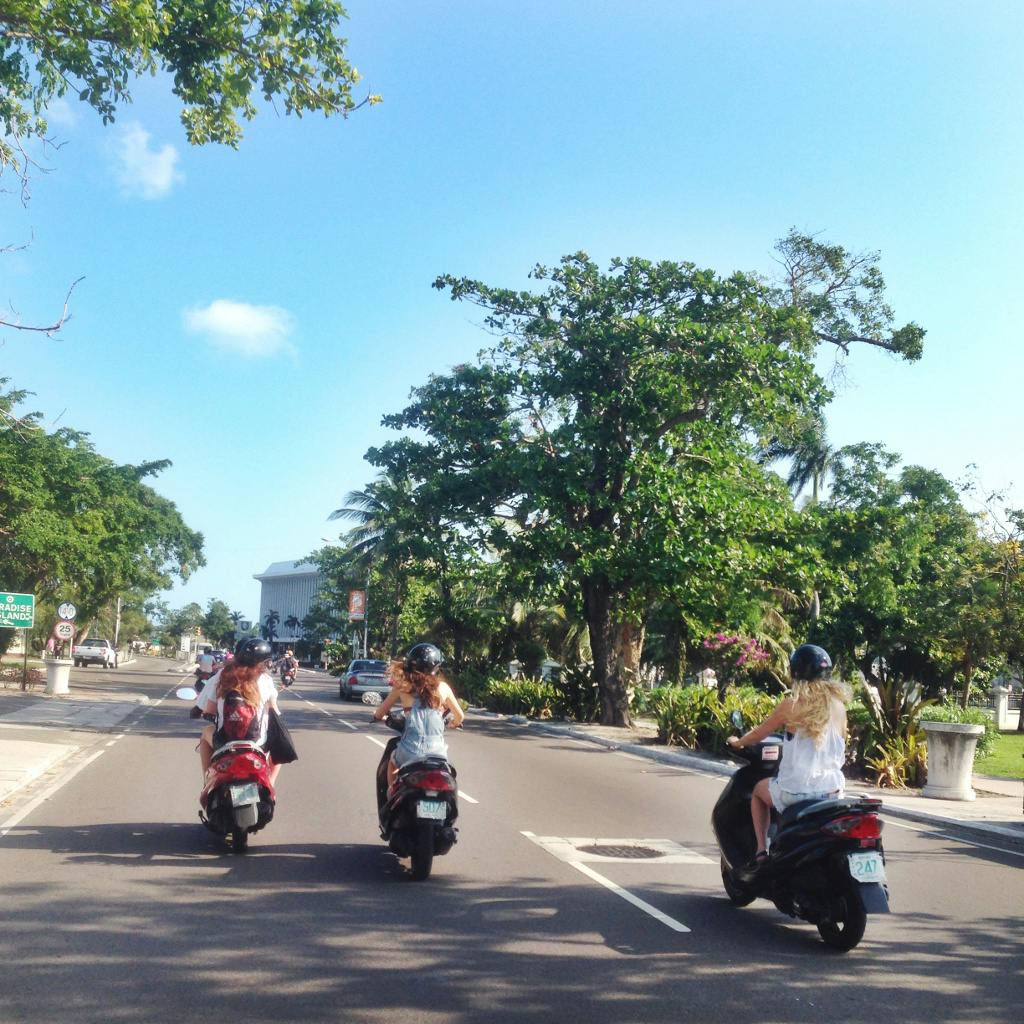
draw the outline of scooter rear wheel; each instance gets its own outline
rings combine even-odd
[[[411,855],[411,878],[416,881],[425,880],[430,875],[434,853],[434,826],[432,821],[418,821],[414,849]]]
[[[817,927],[822,940],[830,947],[844,952],[853,949],[863,937],[866,925],[866,912],[859,888],[859,883],[849,880],[838,898],[834,901],[831,920],[818,923]]]
[[[241,830],[237,830],[231,833],[231,847],[233,852],[237,854],[245,853],[248,845],[249,832]]]
[[[723,855],[721,859],[721,872],[724,888],[729,899],[736,907],[743,907],[748,905],[755,899],[755,895],[736,881]]]

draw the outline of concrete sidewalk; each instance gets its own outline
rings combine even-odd
[[[118,692],[101,686],[76,692],[72,697],[49,696],[37,691],[0,690],[0,822],[6,809],[4,805],[19,792],[81,750],[93,745],[141,707],[149,705],[150,699],[143,694]]]
[[[879,789],[857,781],[848,782],[847,791],[873,796],[882,800],[884,812],[894,817],[946,829],[955,828],[1024,845],[1024,780],[1018,780],[976,775],[973,780],[978,799],[971,801],[954,801],[923,797],[918,790]],[[596,725],[533,721],[520,716],[504,716],[474,708],[471,713],[487,717],[501,718],[510,723],[548,733],[571,736],[658,762],[725,777],[733,775],[739,764],[735,761],[677,747],[658,744],[656,723],[642,719],[629,729]]]

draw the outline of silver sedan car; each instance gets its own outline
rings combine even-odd
[[[387,677],[387,662],[380,660],[358,659],[352,661],[339,679],[339,699],[360,699],[364,693],[375,692],[384,698],[390,691],[391,687]]]

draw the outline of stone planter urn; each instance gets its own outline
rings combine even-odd
[[[975,751],[978,739],[986,731],[983,725],[922,721],[921,726],[926,734],[928,778],[927,784],[922,791],[924,797],[954,800],[974,800],[976,795],[972,787],[972,776]]]
[[[51,695],[65,695],[69,693],[69,680],[70,672],[73,662],[69,659],[47,659],[45,663],[46,677],[45,693]]]

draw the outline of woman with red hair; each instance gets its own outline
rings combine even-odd
[[[200,697],[203,714],[216,715],[216,724],[207,725],[198,744],[204,780],[212,758],[215,742],[222,743],[225,717],[225,699],[229,693],[236,692],[254,709],[252,741],[266,749],[270,707],[277,711],[277,691],[269,671],[272,650],[268,642],[252,637],[241,643],[234,658],[210,680]],[[270,781],[273,786],[280,768],[280,764],[273,764],[270,771]]]

